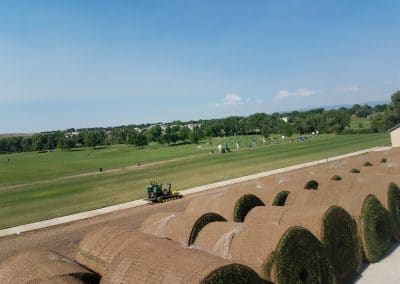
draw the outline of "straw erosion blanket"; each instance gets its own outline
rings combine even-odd
[[[55,252],[42,250],[30,250],[11,257],[7,259],[0,264],[0,283],[98,283],[99,279],[98,275],[74,262]]]
[[[142,224],[139,231],[160,237],[164,237],[177,242],[184,246],[188,246],[192,245],[201,229],[209,223],[217,221],[226,221],[226,219],[220,215],[212,212],[204,213],[200,212],[194,213],[177,213],[163,212],[155,214],[149,216]]]
[[[332,283],[333,279],[332,270],[321,243],[314,235],[304,228],[298,226],[294,227],[282,226],[270,224],[253,224],[230,222],[214,222],[207,225],[199,234],[193,246],[193,248],[205,251],[214,255],[239,262],[252,268],[260,274],[265,280],[276,283]]]
[[[305,228],[314,234],[322,243],[325,249],[328,259],[333,267],[333,271],[335,275],[342,278],[360,270],[362,263],[362,248],[359,239],[356,222],[347,211],[338,206],[321,206],[300,208],[269,206],[253,208],[245,218],[245,223],[257,225],[270,224],[274,224],[287,227],[290,226],[300,226]]]
[[[227,283],[259,283],[261,280],[256,272],[246,266],[229,261],[198,251],[183,248],[171,240],[161,238],[138,232],[129,232],[120,228],[110,227],[105,227],[87,235],[82,241],[79,248],[78,261],[102,275],[102,283]]]

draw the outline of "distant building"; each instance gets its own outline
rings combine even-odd
[[[280,119],[286,123],[288,123],[289,117],[283,117]]]
[[[201,127],[201,124],[199,123],[197,124],[187,124],[186,126],[191,130],[193,130]]]
[[[69,137],[78,136],[79,134],[79,132],[77,131],[73,131],[75,132],[70,132],[64,133],[64,137],[68,138]]]
[[[400,124],[397,124],[397,125],[388,130],[388,133],[389,131],[391,137],[391,141],[392,147],[400,147]]]

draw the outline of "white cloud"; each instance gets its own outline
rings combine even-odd
[[[213,104],[210,106],[217,107],[230,107],[240,105],[260,104],[261,104],[265,101],[262,99],[253,99],[249,97],[244,98],[240,96],[235,93],[229,93],[227,94],[226,94],[222,102]]]
[[[361,90],[361,88],[357,86],[347,86],[343,87],[337,87],[337,91],[346,92],[357,92]]]
[[[222,103],[217,103],[213,105],[216,107],[220,107],[233,106],[241,104],[245,103],[244,102],[243,98],[234,93],[229,93],[227,94],[226,94]],[[246,101],[247,103],[247,100]]]
[[[301,88],[297,90],[292,92],[291,92],[287,90],[280,90],[276,96],[275,98],[278,100],[282,100],[287,98],[290,97],[306,97],[314,95],[317,93],[316,91],[307,89],[305,88]]]

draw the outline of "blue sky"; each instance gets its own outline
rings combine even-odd
[[[247,115],[258,111],[270,112],[340,104],[387,100],[393,92],[400,88],[400,1],[207,1],[166,1],[101,1],[57,0],[47,1],[1,0],[0,6],[0,133],[29,132],[76,127],[109,126],[135,123],[220,117],[231,115]]]

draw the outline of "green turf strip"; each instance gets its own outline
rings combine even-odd
[[[363,203],[361,221],[361,233],[363,241],[363,246],[366,259],[372,263],[380,260],[388,250],[391,243],[392,235],[390,227],[390,221],[388,212],[374,195],[370,194]]]
[[[253,208],[257,206],[264,206],[265,204],[256,196],[252,194],[246,194],[239,198],[235,204],[234,210],[233,214],[235,223],[236,222],[243,222],[248,212]]]
[[[400,240],[400,190],[397,184],[393,182],[391,182],[388,187],[388,193],[387,197],[388,209],[390,217],[391,228],[393,236],[394,239],[398,241]]]
[[[201,216],[195,223],[190,234],[188,246],[192,245],[194,243],[197,236],[200,231],[208,224],[212,222],[221,221],[227,221],[225,218],[218,214],[214,213],[206,213]]]
[[[333,206],[328,209],[323,218],[322,225],[322,233],[321,240],[326,252],[328,258],[333,268],[333,273],[338,277],[342,279],[359,271],[362,264],[362,248],[359,237],[356,222],[346,210],[338,206]]]
[[[291,227],[285,232],[280,241],[275,252],[264,264],[263,271],[261,276],[269,281],[276,283],[333,283],[334,279],[329,261],[323,246],[319,240],[311,233],[307,230],[301,227]]]

